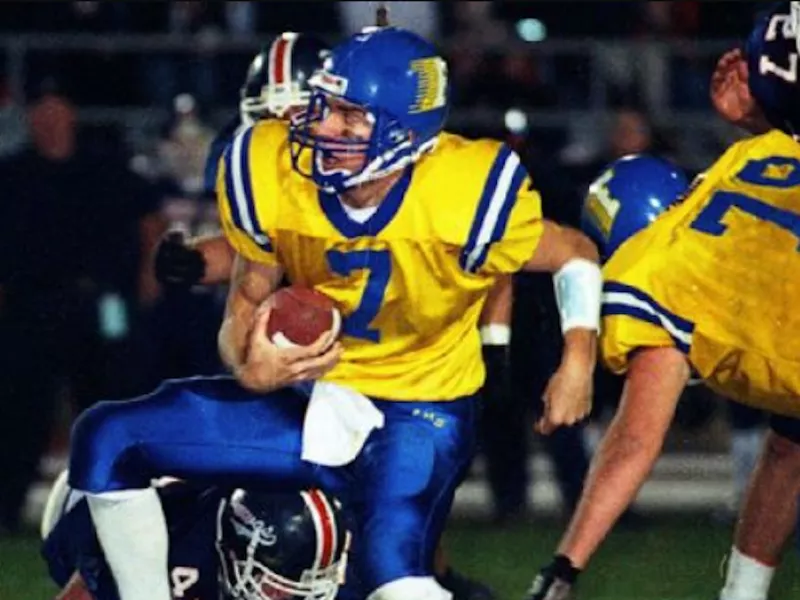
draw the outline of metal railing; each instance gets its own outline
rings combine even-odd
[[[634,63],[645,56],[656,57],[654,64],[663,68],[638,69],[643,89],[668,91],[674,76],[676,57],[692,57],[710,65],[727,49],[735,44],[735,40],[612,41],[587,39],[565,40],[554,39],[536,43],[515,42],[502,47],[485,47],[492,52],[527,52],[542,64],[550,64],[561,59],[576,58],[586,63],[588,72],[576,73],[557,69],[552,79],[556,87],[579,75],[587,82],[588,90],[579,107],[534,110],[521,106],[532,126],[569,127],[578,123],[583,127],[604,127],[613,113],[609,100],[608,64],[617,56]],[[20,35],[0,35],[0,52],[4,55],[7,84],[12,98],[21,103],[24,97],[28,60],[32,53],[56,54],[67,52],[152,56],[167,53],[214,58],[238,53],[252,56],[270,36],[251,37],[171,35],[24,34]],[[674,131],[682,129],[694,137],[707,135],[717,139],[732,139],[736,135],[710,112],[710,106],[685,110],[676,109],[663,94],[648,94],[644,90],[642,95],[655,125]],[[92,123],[118,123],[127,129],[156,127],[168,117],[167,110],[153,106],[96,106],[81,109],[81,120]],[[504,111],[491,107],[465,109],[455,107],[449,124],[453,129],[476,128],[503,130]],[[230,114],[231,105],[216,107],[218,114]],[[444,52],[457,52],[459,47],[444,42]]]

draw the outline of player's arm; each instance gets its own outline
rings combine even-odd
[[[239,373],[246,361],[249,336],[254,322],[257,310],[278,287],[283,274],[282,268],[278,265],[270,265],[255,262],[240,255],[235,255],[231,277],[231,284],[226,303],[224,316],[218,337],[220,355],[224,363],[235,373]]]
[[[542,223],[542,232],[534,254],[523,266],[523,270],[553,273],[556,296],[564,339],[564,346],[560,366],[548,385],[544,395],[545,411],[537,426],[539,432],[548,433],[560,425],[571,425],[587,416],[591,408],[591,385],[596,358],[597,332],[599,328],[600,298],[602,280],[598,264],[599,258],[595,245],[581,232],[545,219]]]
[[[160,240],[155,259],[155,272],[157,280],[163,285],[178,288],[186,288],[196,285],[213,285],[227,283],[230,279],[235,252],[223,235],[205,236],[187,240],[180,231],[170,231]]]
[[[600,315],[601,276],[596,248],[588,238],[578,231],[542,218],[540,197],[519,157],[508,146],[501,146],[494,157],[467,241],[461,251],[461,263],[466,270],[482,275],[512,274],[520,270],[552,272],[565,343],[560,366],[549,382],[544,395],[544,414],[537,424],[537,430],[548,434],[560,425],[571,425],[587,416],[591,408],[591,393]]]
[[[647,478],[660,453],[682,391],[688,381],[690,372],[685,356],[674,347],[659,347],[639,350],[631,359],[620,406],[593,459],[581,499],[566,533],[560,543],[554,561],[540,572],[527,600],[543,600],[553,598],[568,598],[568,589],[610,531],[618,518],[634,500],[640,488]],[[558,595],[558,590],[564,590],[564,595]]]
[[[220,162],[216,188],[220,218],[224,235],[236,252],[225,317],[218,336],[220,354],[225,364],[229,366],[241,384],[252,391],[267,392],[301,381],[319,378],[338,362],[342,349],[340,344],[331,340],[331,332],[327,332],[309,346],[278,349],[266,336],[266,326],[271,308],[267,300],[278,287],[284,271],[270,235],[276,200],[269,186],[261,187],[254,185],[250,165],[263,163],[261,173],[264,178],[273,159],[273,146],[265,139],[253,141],[254,127],[236,136]]]
[[[486,369],[486,381],[484,385],[484,393],[486,398],[494,402],[499,401],[508,396],[510,384],[509,348],[511,333],[511,319],[513,304],[513,280],[511,275],[503,275],[498,277],[488,296],[479,320],[479,324],[483,357]]]
[[[213,285],[226,283],[230,280],[236,253],[222,234],[198,238],[189,241],[189,247],[201,253],[205,268],[203,275],[199,282],[202,285]]]

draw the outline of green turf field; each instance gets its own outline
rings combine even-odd
[[[581,582],[579,599],[586,600],[713,600],[721,582],[719,571],[720,558],[729,545],[731,530],[729,526],[711,524],[701,517],[662,518],[639,530],[619,530],[607,543]],[[447,533],[447,543],[454,565],[493,584],[501,600],[519,600],[536,567],[546,561],[560,532],[560,526],[552,522],[537,522],[498,530],[485,524],[454,522]],[[0,540],[0,600],[49,600],[54,596],[54,590],[37,555],[37,541],[33,537],[13,540]],[[796,551],[791,549],[774,583],[772,598],[778,600],[800,598],[800,573]]]

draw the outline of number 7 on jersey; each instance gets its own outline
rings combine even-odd
[[[376,329],[371,329],[370,325],[377,315],[381,307],[391,274],[391,253],[387,250],[360,250],[348,251],[329,250],[326,255],[329,266],[334,273],[341,276],[349,276],[353,271],[362,270],[368,270],[367,282],[360,302],[355,311],[344,320],[343,333],[349,336],[374,342],[380,342],[380,331]]]

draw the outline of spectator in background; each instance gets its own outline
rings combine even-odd
[[[214,138],[214,130],[201,120],[197,102],[191,94],[179,94],[173,101],[173,117],[166,136],[158,143],[158,157],[165,176],[173,181],[183,193],[195,195],[203,192],[205,164],[211,142]]]
[[[442,35],[441,26],[440,3],[429,1],[402,2],[398,1],[391,1],[383,3],[388,9],[389,24],[411,30],[426,39],[436,41],[440,40]],[[375,25],[375,9],[377,3],[368,3],[360,1],[340,1],[336,3],[338,9],[342,35],[347,36],[357,33],[365,27]]]
[[[558,92],[545,80],[539,59],[531,51],[519,46],[509,46],[502,54],[496,57],[497,68],[491,69],[492,76],[488,79],[490,83],[489,93],[492,106],[508,108],[516,107],[535,108],[555,107]]]
[[[0,206],[0,460],[0,529],[17,530],[25,493],[37,473],[38,462],[46,447],[60,389],[67,386],[79,410],[102,398],[126,397],[142,392],[147,380],[138,370],[140,342],[137,324],[140,309],[154,302],[159,290],[146,259],[163,231],[152,191],[126,168],[125,158],[104,148],[98,151],[78,137],[76,109],[52,85],[39,88],[27,107],[31,146],[0,163],[0,185],[5,196]]]
[[[158,147],[158,185],[162,195],[161,212],[168,224],[169,230],[180,230],[188,238],[220,234],[218,215],[215,198],[204,189],[204,172],[210,145],[216,133],[200,119],[197,101],[191,95],[181,94],[174,101],[172,118]],[[187,289],[170,287],[165,290],[151,314],[152,345],[150,359],[157,378],[154,384],[165,379],[213,374],[223,372],[217,349],[217,332],[223,315],[226,290],[218,287],[198,286]]]
[[[0,159],[17,151],[24,145],[27,139],[27,130],[24,111],[14,101],[8,88],[4,82],[0,79],[0,133]]]
[[[195,51],[191,53],[170,53],[155,55],[145,55],[142,59],[142,79],[150,102],[167,108],[178,94],[185,92],[194,95],[202,105],[213,105],[217,102],[220,77],[216,46],[224,33],[225,23],[222,7],[206,2],[180,0],[168,3],[164,23],[166,32],[173,36],[193,39]]]
[[[493,102],[492,86],[487,83],[497,81],[495,62],[500,60],[497,56],[497,49],[504,46],[511,41],[511,31],[508,25],[496,18],[492,1],[469,1],[449,4],[443,16],[445,22],[451,23],[451,31],[448,37],[450,50],[448,60],[455,104],[461,107],[480,105],[489,105]]]
[[[646,114],[641,110],[632,106],[624,106],[615,113],[605,131],[601,130],[599,144],[594,137],[595,131],[584,128],[574,128],[572,132],[575,137],[572,143],[562,150],[561,158],[566,167],[568,176],[574,186],[573,193],[575,198],[582,198],[589,184],[598,174],[605,165],[622,156],[635,153],[650,152],[661,155],[668,154],[666,141],[655,132]]]

